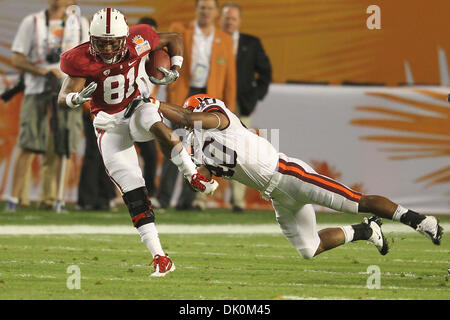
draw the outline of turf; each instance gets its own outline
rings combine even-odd
[[[97,299],[204,300],[339,299],[450,299],[450,286],[448,280],[450,246],[444,235],[442,246],[434,246],[431,241],[416,233],[394,233],[387,235],[392,246],[389,255],[381,256],[374,247],[364,242],[351,243],[324,253],[311,260],[303,260],[282,235],[276,234],[159,234],[165,249],[173,259],[177,270],[164,278],[150,278],[149,254],[137,235],[82,234],[52,235],[0,235],[0,299]],[[66,225],[81,224],[104,225],[130,225],[129,217],[124,208],[115,213],[95,212],[73,212],[67,215],[56,215],[52,212],[37,211],[32,208],[12,214],[0,213],[0,225]],[[170,211],[158,215],[157,222],[163,224],[206,224],[236,224],[245,225],[275,223],[272,211],[253,211],[237,214],[224,210],[209,210],[203,213]],[[318,223],[357,223],[362,218],[343,214],[318,214]],[[68,268],[74,265],[78,267],[81,274],[80,289],[67,289]],[[371,275],[368,271],[368,266],[377,266],[381,272],[379,289],[369,289],[366,284]],[[441,221],[450,221],[449,217],[442,217]]]

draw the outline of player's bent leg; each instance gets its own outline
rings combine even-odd
[[[154,213],[149,199],[147,191],[145,187],[141,187],[130,191],[123,194],[123,199],[128,209],[132,221],[134,226],[138,228],[146,224],[153,223],[155,219]]]
[[[356,214],[358,213],[358,208],[362,195],[359,193],[332,179],[319,174],[311,167],[299,159],[292,158],[280,159],[278,171],[284,175],[277,188],[282,190],[290,197],[284,196],[283,198],[282,193],[274,191],[273,197],[281,197],[282,201],[292,199],[302,199],[300,201],[321,205],[337,211]],[[387,253],[387,243],[380,229],[381,221],[377,220],[378,224],[374,221],[366,221],[357,225],[345,226],[338,228],[329,228],[322,230],[317,233],[315,230],[315,216],[313,208],[311,204],[304,206],[297,216],[314,217],[314,223],[306,223],[302,222],[298,223],[298,227],[306,226],[317,234],[318,241],[313,254],[317,255],[323,252],[337,247],[348,242],[354,241],[365,240],[375,245],[382,255]],[[307,230],[302,230],[299,234],[304,235]],[[307,214],[309,207],[311,212]],[[314,228],[310,227],[314,224]],[[309,255],[306,251],[305,255]]]
[[[153,256],[154,270],[151,276],[163,276],[176,269],[170,259],[164,252],[162,248],[154,221],[154,213],[152,209],[145,184],[139,164],[137,154],[130,136],[128,132],[128,127],[124,127],[119,130],[108,132],[103,131],[98,134],[98,141],[99,149],[102,155],[106,170],[111,179],[120,190],[123,198],[128,208],[133,223],[140,235],[142,241]]]
[[[312,204],[300,205],[300,209],[289,208],[281,202],[273,200],[277,220],[283,233],[303,258],[310,259],[321,253],[332,249],[349,242],[365,240],[376,246],[380,253],[384,255],[388,252],[388,247],[386,239],[381,230],[381,219],[376,220],[375,217],[369,219],[365,218],[364,222],[358,224],[334,228],[329,228],[323,229],[317,232],[316,221],[314,209]],[[283,197],[281,200],[289,203],[289,199]]]
[[[315,255],[317,255],[323,252],[337,247],[346,243],[346,237],[344,231],[340,228],[327,228],[319,231],[318,234],[320,239],[320,243],[319,246],[314,254]]]
[[[365,240],[374,245],[375,245],[379,252],[383,255],[387,254],[389,249],[386,237],[385,238],[381,229],[381,219],[374,216],[370,218],[365,218],[363,222],[359,224],[352,225],[335,228],[328,228],[319,230],[320,244],[315,253],[317,255],[323,252],[347,243],[356,241]]]
[[[438,220],[433,216],[427,216],[405,208],[384,197],[376,195],[363,195],[359,203],[359,212],[369,212],[374,214],[377,216],[394,220],[399,221],[431,239],[434,244],[439,245],[443,234],[443,229],[439,224]]]
[[[148,194],[147,188],[143,186],[123,194],[124,201],[128,208],[133,224],[137,229],[140,235],[142,242],[147,246],[153,257],[152,263],[154,266],[154,271],[151,276],[156,277],[161,277],[175,270],[175,266],[170,258],[164,252],[161,245],[157,229],[154,223],[155,217]]]
[[[290,208],[278,201],[273,201],[273,206],[275,210],[277,223],[278,222],[283,234],[304,259],[309,259],[313,258],[320,242],[316,227],[315,213],[311,205],[298,205]]]
[[[134,111],[130,118],[129,129],[131,137],[135,141],[141,142],[153,140],[156,137],[150,132],[150,128],[157,122],[163,121],[162,117],[158,110],[159,110],[159,105],[155,104],[153,100],[152,100],[138,106]]]
[[[107,174],[122,194],[145,185],[145,182],[142,176],[142,171],[140,167],[137,153],[132,140],[128,133],[128,127],[123,127],[119,132],[113,131],[102,131],[97,134],[97,141]]]
[[[280,158],[278,170],[284,177],[284,187],[291,197],[297,199],[302,199],[303,202],[315,204],[330,208],[337,211],[349,213],[358,213],[358,203],[361,197],[361,194],[330,178],[319,174],[308,164],[296,158],[288,158],[282,159]]]
[[[386,198],[381,196],[373,195],[362,195],[362,196],[359,202],[358,212],[363,213],[370,213],[374,214],[379,217],[384,218],[390,219],[392,220],[398,205]]]
[[[279,225],[282,232],[289,242],[293,245],[296,250],[298,250],[297,248],[301,247],[301,242],[298,230],[295,219],[292,214],[292,213],[287,210],[281,209],[279,206],[275,208],[276,219]]]
[[[305,204],[294,214],[295,218],[298,228],[299,234],[301,241],[301,246],[297,249],[304,259],[310,259],[314,257],[316,253],[321,241],[319,235],[317,231],[317,227],[315,211],[311,204]]]

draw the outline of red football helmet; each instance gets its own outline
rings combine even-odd
[[[129,34],[129,28],[125,16],[118,10],[111,8],[104,8],[95,13],[92,19],[89,30],[90,42],[90,53],[101,58],[105,63],[112,64],[121,60],[125,55],[127,51],[127,38]]]
[[[187,109],[192,111],[193,110],[203,102],[204,100],[209,99],[216,99],[210,95],[206,94],[197,94],[187,98],[183,105],[183,108]]]

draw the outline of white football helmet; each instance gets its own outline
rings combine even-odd
[[[119,10],[112,8],[104,8],[95,13],[90,24],[89,32],[90,40],[90,51],[92,55],[100,57],[105,63],[112,64],[121,60],[125,55],[127,51],[127,47],[126,44],[129,33],[129,28],[125,17]]]

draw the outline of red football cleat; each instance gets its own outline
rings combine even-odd
[[[154,264],[154,272],[150,275],[153,277],[163,277],[170,272],[174,271],[176,269],[175,266],[169,256],[166,254],[165,256],[155,255],[154,258],[150,264],[150,265]]]

